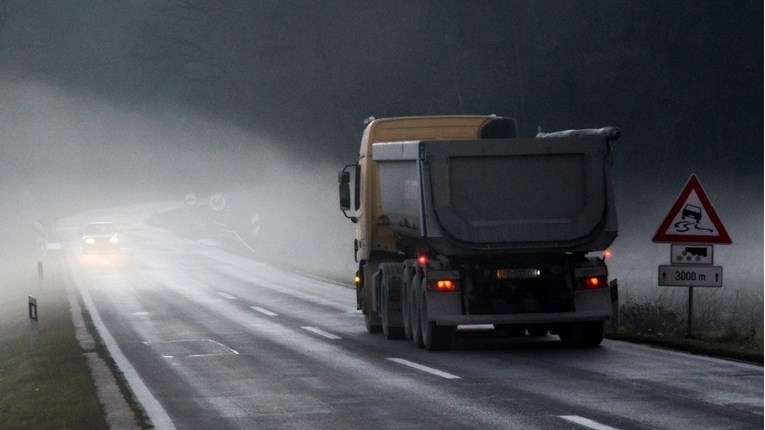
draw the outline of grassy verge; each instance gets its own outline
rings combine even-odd
[[[654,345],[683,351],[691,353],[746,361],[763,365],[763,337],[762,310],[754,306],[749,318],[725,318],[720,316],[718,312],[708,309],[702,312],[694,323],[693,336],[689,338],[687,334],[687,317],[683,309],[677,307],[648,302],[632,303],[620,306],[620,329],[606,334],[607,338]]]
[[[686,338],[681,336],[672,337],[623,332],[606,334],[606,338],[617,340],[623,340],[631,342],[649,344],[683,351],[695,354],[746,361],[763,365],[763,340],[761,336],[758,340],[740,342],[733,342],[715,337],[699,336],[692,338]]]
[[[38,282],[36,269],[31,262],[29,273],[10,279],[3,279],[0,306],[0,422],[3,428],[68,429],[108,429],[103,408],[97,397],[95,385],[81,347],[76,339],[63,282]],[[32,339],[32,328],[28,313],[28,295],[36,296],[38,305],[39,338],[33,346]]]

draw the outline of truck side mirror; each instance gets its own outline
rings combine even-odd
[[[338,176],[339,188],[340,209],[344,212],[350,210],[351,206],[350,181],[350,172],[344,170],[340,172]]]
[[[348,165],[338,174],[339,192],[339,197],[340,209],[343,213],[345,217],[351,219],[351,221],[355,223],[358,219],[356,217],[348,216],[347,211],[351,210],[351,194],[350,187],[351,175],[347,168],[352,167],[358,167],[355,165]],[[358,211],[358,193],[356,198],[357,208]]]

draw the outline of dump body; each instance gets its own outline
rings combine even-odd
[[[603,322],[611,317],[616,295],[616,282],[609,283],[605,258],[587,253],[604,250],[618,235],[611,176],[611,143],[620,137],[617,128],[574,130],[539,135],[535,138],[517,138],[514,119],[492,116],[397,117],[369,122],[363,134],[358,162],[345,167],[339,176],[341,211],[357,224],[354,250],[359,269],[356,275],[357,302],[370,332],[382,331],[388,339],[403,336],[428,349],[448,349],[458,325],[490,324],[509,333],[534,335],[557,334],[566,342],[579,345],[598,345],[603,337]]]
[[[585,252],[602,250],[612,243],[617,234],[616,217],[610,174],[611,162],[609,143],[601,137],[567,137],[538,139],[486,139],[466,141],[420,141],[377,143],[373,145],[373,157],[378,166],[382,209],[392,229],[402,237],[423,241],[448,256],[475,253]]]

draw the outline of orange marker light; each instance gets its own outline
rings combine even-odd
[[[437,282],[437,285],[439,289],[453,289],[454,285],[453,281],[449,280],[441,280]]]
[[[612,252],[608,249],[604,251],[603,256],[603,260],[606,260],[611,259],[612,255]]]
[[[450,279],[439,279],[438,281],[434,281],[428,282],[429,286],[429,290],[433,291],[442,292],[457,291],[457,283]]]
[[[587,278],[585,281],[585,286],[588,288],[596,288],[600,286],[600,278],[596,277],[590,277],[592,278]]]

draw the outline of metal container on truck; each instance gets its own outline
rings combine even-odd
[[[457,326],[490,324],[513,335],[557,333],[563,341],[578,345],[598,345],[603,337],[604,321],[610,319],[615,288],[609,284],[605,259],[589,254],[605,250],[618,235],[611,177],[611,143],[619,137],[619,131],[612,127],[541,134],[534,138],[517,138],[513,119],[493,116],[441,116],[380,119],[369,122],[364,132],[358,164],[347,166],[340,174],[341,210],[357,224],[355,248],[359,269],[356,276],[357,300],[370,332],[382,331],[387,338],[407,337],[431,350],[449,348]],[[350,216],[352,200],[356,214]],[[351,181],[355,192],[351,199]]]

